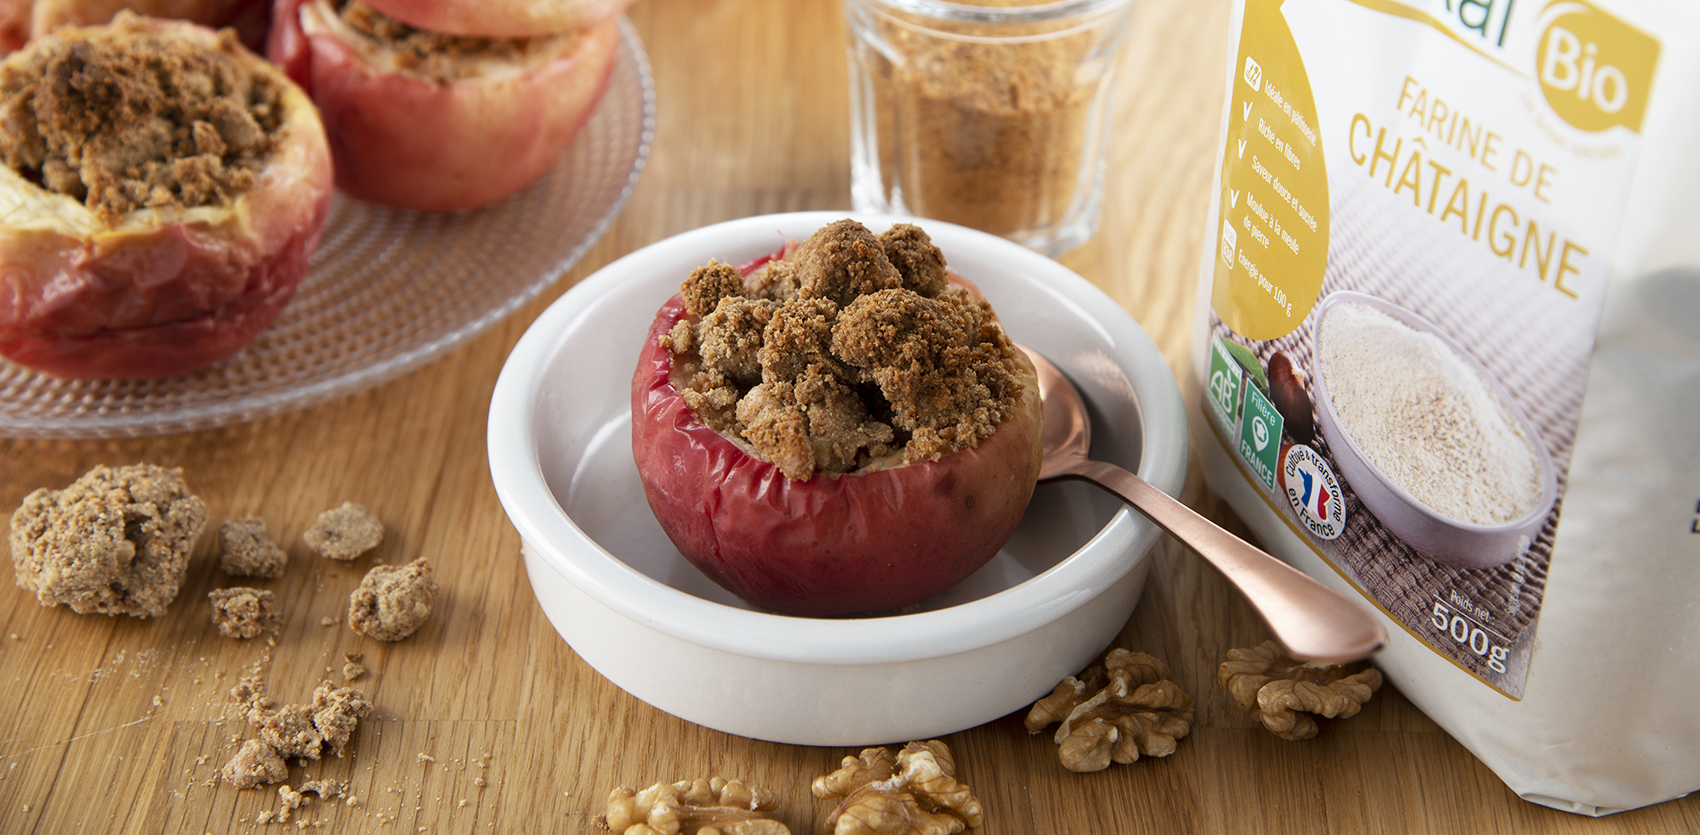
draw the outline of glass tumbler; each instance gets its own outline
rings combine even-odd
[[[1089,240],[1097,232],[1103,188],[1113,69],[1131,20],[1132,0],[962,0],[844,0],[849,32],[852,171],[852,199],[856,210],[937,218],[1001,235],[1049,255],[1059,255]]]

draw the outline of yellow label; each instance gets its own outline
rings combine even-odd
[[[1599,132],[1620,124],[1632,131],[1640,131],[1659,53],[1658,41],[1582,0],[1555,0],[1541,14],[1544,25],[1536,51],[1537,76],[1546,101],[1558,116],[1577,129]]]
[[[1229,116],[1228,140],[1224,151],[1212,303],[1219,317],[1236,332],[1255,340],[1275,339],[1296,329],[1314,306],[1321,288],[1327,258],[1329,203],[1322,143],[1311,87],[1294,40],[1280,10],[1281,0],[1247,0]]]

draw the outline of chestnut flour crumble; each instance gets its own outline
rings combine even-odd
[[[579,32],[573,32],[522,38],[492,38],[449,34],[420,29],[388,16],[357,0],[339,0],[335,5],[337,17],[370,47],[381,50],[397,69],[441,84],[477,76],[481,73],[480,61],[529,63],[540,62],[571,52],[579,40]]]
[[[141,208],[187,208],[221,204],[248,190],[275,145],[282,116],[280,84],[244,65],[237,57],[242,48],[232,30],[220,33],[217,49],[209,49],[149,26],[145,20],[123,12],[111,26],[62,30],[37,41],[0,64],[0,161],[42,188],[78,199],[107,222]]]
[[[852,219],[829,224],[790,251],[743,276],[733,266],[715,261],[695,270],[679,288],[689,315],[660,339],[674,355],[672,381],[699,420],[797,480],[924,462],[977,445],[1011,415],[1024,388],[1016,375],[1015,349],[985,302],[963,287],[950,285],[943,255],[920,228],[902,223],[877,236]]]

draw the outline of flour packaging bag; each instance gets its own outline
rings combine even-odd
[[[1221,160],[1201,271],[1193,370],[1201,392],[1194,424],[1211,486],[1234,505],[1272,552],[1381,612],[1392,640],[1376,661],[1398,688],[1528,800],[1578,813],[1604,815],[1700,790],[1700,4],[1676,0],[1238,0],[1232,19]]]

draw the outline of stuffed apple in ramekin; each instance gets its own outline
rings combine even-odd
[[[1034,369],[972,286],[947,272],[942,254],[918,227],[901,223],[878,235],[849,219],[828,225],[801,243],[741,269],[715,261],[696,269],[654,319],[632,382],[633,454],[651,509],[676,548],[711,579],[745,599],[784,615],[831,616],[898,610],[946,590],[988,562],[1014,531],[1032,495],[1041,462],[1042,411]]]
[[[0,354],[18,363],[65,378],[158,378],[190,372],[231,356],[268,327],[291,298],[319,241],[333,191],[330,155],[321,123],[309,99],[279,71],[241,46],[229,29],[219,33],[190,23],[121,15],[109,25],[63,28],[35,41],[0,64],[0,274]]]

